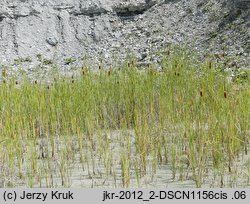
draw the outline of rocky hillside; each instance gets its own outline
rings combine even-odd
[[[137,58],[139,64],[146,64],[154,61],[159,62],[156,52],[174,45],[189,46],[194,47],[203,56],[211,52],[218,60],[222,60],[226,67],[249,67],[250,37],[250,0],[1,0],[0,5],[0,64],[12,64],[17,67],[24,63],[28,64],[27,69],[32,70],[39,65],[47,66],[54,63],[70,67],[75,64],[80,64],[83,60],[88,59],[89,63],[97,65],[101,60],[107,65],[124,59],[128,53]]]

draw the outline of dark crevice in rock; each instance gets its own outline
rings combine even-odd
[[[133,19],[135,16],[143,14],[147,9],[142,10],[130,11],[128,10],[120,12],[118,12],[120,11],[116,12],[117,16],[124,20],[126,20]]]
[[[73,13],[74,16],[87,16],[91,18],[93,18],[95,16],[99,16],[109,13],[105,10],[103,11],[89,12],[85,12]]]
[[[93,6],[87,7],[89,8],[84,7],[83,8],[81,4],[80,7],[80,11],[72,13],[75,16],[86,16],[91,17],[91,18],[95,16],[99,16],[105,14],[109,13],[108,12],[105,8],[99,7],[95,5]]]
[[[62,40],[62,42],[65,42],[64,35],[63,30],[64,32],[64,28],[62,20],[63,22],[63,20],[61,16],[57,15],[58,23],[58,32]]]
[[[130,4],[130,3],[123,5],[124,4],[119,4],[114,7],[113,10],[116,14],[119,17],[123,20],[133,20],[135,16],[137,16],[143,14],[157,4],[156,2],[150,0],[146,0],[145,3],[139,4]],[[161,2],[162,5],[165,2]]]
[[[14,23],[11,23],[12,36],[12,40],[14,47],[14,52],[17,57],[19,54],[18,47],[19,49],[19,47],[16,34],[16,27]]]

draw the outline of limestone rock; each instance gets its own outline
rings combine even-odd
[[[80,64],[83,57],[87,58],[93,67],[102,61],[108,66],[112,63],[122,61],[128,53],[133,54],[141,65],[152,61],[159,61],[155,52],[172,44],[194,46],[201,54],[209,51],[221,53],[226,49],[229,56],[237,54],[240,49],[242,54],[238,57],[243,66],[249,66],[249,0],[135,0],[1,0],[0,5],[0,64],[11,64],[15,59],[29,57],[33,59],[32,65],[36,66],[38,54],[63,66],[65,58],[73,57]]]

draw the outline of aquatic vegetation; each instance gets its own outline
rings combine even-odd
[[[102,185],[131,187],[133,178],[136,182],[135,186],[142,186],[142,179],[148,174],[153,178],[160,166],[169,165],[172,172],[172,180],[186,180],[188,172],[196,186],[201,187],[210,173],[221,181],[218,186],[227,186],[225,178],[228,174],[234,176],[239,166],[235,164],[242,155],[247,155],[249,150],[250,110],[250,80],[246,77],[240,84],[228,81],[226,74],[215,65],[213,61],[195,62],[185,53],[168,53],[162,65],[162,69],[158,70],[150,65],[146,70],[138,69],[134,61],[127,62],[120,67],[105,70],[102,66],[98,72],[93,72],[84,66],[75,77],[68,77],[58,74],[48,83],[42,82],[38,79],[18,81],[14,78],[8,77],[7,67],[2,72],[3,81],[0,85],[0,163],[1,186],[39,186],[52,187],[61,186],[70,187],[72,182],[72,171],[79,163],[79,179],[85,171],[92,182],[91,187],[99,186],[94,181],[96,177],[103,178]],[[249,185],[249,173],[246,181],[245,185]],[[237,181],[232,181],[235,186]]]

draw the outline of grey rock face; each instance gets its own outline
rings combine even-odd
[[[37,64],[37,56],[43,56],[43,58],[48,59],[63,65],[66,58],[74,57],[78,63],[85,55],[91,64],[96,65],[102,60],[107,66],[116,61],[123,60],[131,51],[141,64],[158,60],[154,53],[158,50],[171,44],[185,45],[192,44],[199,51],[206,51],[212,48],[216,52],[220,52],[227,47],[227,54],[232,55],[240,51],[244,53],[242,62],[246,65],[249,58],[249,52],[247,48],[249,44],[249,0],[222,0],[218,1],[212,0],[1,0],[0,5],[0,64],[8,64],[19,58],[31,57],[34,61],[33,65]],[[241,28],[241,35],[236,29]],[[232,23],[231,27],[226,24]]]

